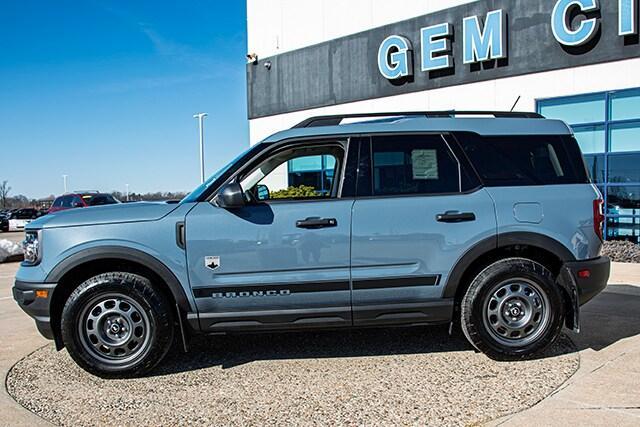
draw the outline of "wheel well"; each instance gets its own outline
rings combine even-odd
[[[52,295],[52,299],[50,303],[50,319],[56,345],[58,350],[64,347],[60,334],[61,317],[63,308],[66,301],[75,288],[88,279],[97,275],[104,273],[117,271],[138,274],[147,278],[153,283],[158,285],[157,288],[169,302],[171,306],[175,305],[176,301],[167,284],[158,274],[151,269],[139,263],[130,260],[111,258],[105,258],[88,261],[74,267],[63,275],[58,282]]]
[[[497,248],[483,254],[474,260],[466,269],[462,275],[455,293],[455,302],[458,307],[472,281],[482,270],[494,262],[504,258],[519,257],[530,259],[541,264],[550,270],[555,278],[559,273],[563,262],[558,256],[547,250],[542,248],[530,245],[523,244],[521,245],[511,245]]]

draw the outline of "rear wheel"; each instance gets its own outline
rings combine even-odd
[[[99,275],[85,281],[70,295],[63,310],[61,329],[62,337],[70,355],[82,368],[95,375],[109,378],[139,376],[153,368],[167,353],[173,340],[173,314],[170,306],[161,293],[156,290],[148,278],[136,274],[121,272],[114,272]]]
[[[473,346],[495,359],[516,359],[528,357],[542,351],[553,343],[559,336],[564,320],[564,306],[561,292],[556,285],[552,273],[542,265],[532,260],[521,258],[510,258],[495,262],[479,273],[472,282],[461,303],[462,328],[465,335]]]

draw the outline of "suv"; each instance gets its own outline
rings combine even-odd
[[[350,115],[362,121],[343,125],[344,115],[311,118],[248,149],[177,204],[157,203],[120,204],[93,209],[91,213],[71,210],[41,218],[27,226],[24,261],[17,274],[13,293],[20,306],[35,319],[40,332],[68,352],[83,369],[104,377],[135,377],[152,368],[164,357],[176,335],[185,351],[190,334],[400,325],[458,324],[473,347],[496,359],[522,359],[544,350],[555,341],[564,326],[578,331],[580,306],[600,292],[608,281],[610,261],[601,255],[604,200],[595,186],[591,184],[576,140],[565,123],[530,113],[433,112]]]
[[[83,193],[71,193],[60,196],[55,199],[48,211],[50,213],[52,213],[64,210],[76,208],[82,208],[92,206],[97,206],[120,203],[119,201],[111,195],[95,192],[87,192]]]

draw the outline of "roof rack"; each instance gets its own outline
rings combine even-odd
[[[537,113],[529,112],[482,111],[464,111],[449,110],[445,111],[391,112],[361,113],[334,115],[318,116],[309,118],[297,124],[293,128],[301,128],[339,125],[344,119],[351,118],[385,117],[404,116],[420,116],[428,118],[444,118],[465,115],[471,116],[484,115],[491,115],[497,118],[543,118],[545,117]]]

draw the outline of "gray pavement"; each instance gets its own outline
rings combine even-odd
[[[640,331],[639,312],[640,306],[640,265],[614,263],[610,287],[582,309],[582,333],[570,335],[580,352],[580,367],[576,374],[551,395],[530,409],[493,421],[490,425],[520,426],[525,425],[563,426],[568,425],[640,425]],[[18,263],[0,264],[0,375],[4,379],[8,371],[16,361],[48,342],[37,334],[33,321],[18,308],[11,296],[12,282]],[[3,388],[0,394],[0,426],[37,426],[50,424],[18,405]],[[9,234],[20,240],[18,233],[2,233],[0,239]]]
[[[19,308],[12,298],[11,289],[18,263],[0,264],[0,376],[2,380],[2,388],[0,392],[0,426],[49,426],[50,424],[25,409],[13,400],[7,393],[4,383],[8,371],[15,362],[48,342],[38,334],[33,321]],[[1,233],[0,238],[9,235],[17,235],[23,233]]]

